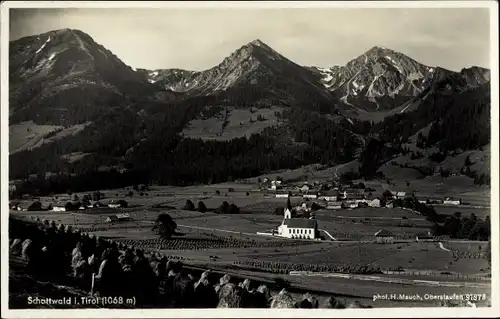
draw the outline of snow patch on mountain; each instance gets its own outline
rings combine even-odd
[[[49,36],[45,43],[36,51],[36,54],[40,53],[46,46],[51,40],[51,37]]]
[[[396,69],[402,74],[404,74],[404,72],[402,68],[400,67],[398,63],[389,56],[385,56],[385,58],[389,60]]]

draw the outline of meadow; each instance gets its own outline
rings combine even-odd
[[[484,253],[488,243],[445,241],[440,245],[434,242],[415,242],[416,234],[429,231],[431,225],[424,217],[413,211],[399,208],[371,208],[330,210],[322,209],[315,212],[320,229],[329,232],[338,241],[300,241],[272,236],[257,235],[257,232],[270,232],[282,223],[283,216],[273,214],[275,209],[286,205],[286,199],[277,198],[259,189],[258,185],[247,181],[201,186],[181,187],[153,186],[141,196],[135,190],[132,197],[127,195],[133,188],[102,190],[106,197],[101,202],[106,203],[114,199],[125,199],[130,207],[125,209],[99,208],[74,212],[32,211],[11,211],[12,217],[30,220],[52,220],[126,245],[159,252],[194,266],[228,270],[241,274],[252,274],[260,278],[279,274],[297,286],[312,287],[319,285],[322,289],[340,294],[366,297],[381,290],[411,292],[414,286],[374,281],[370,279],[362,280],[292,276],[287,273],[293,270],[315,270],[319,271],[368,274],[372,271],[380,272],[377,276],[412,278],[441,281],[447,280],[474,281],[476,277],[487,275],[491,270]],[[152,230],[153,222],[160,213],[168,213],[177,223],[179,234],[168,240],[161,240]],[[393,233],[396,242],[392,244],[376,244],[374,233],[383,228]],[[240,207],[240,214],[218,214],[212,211],[225,201]],[[210,211],[203,213],[182,209],[188,199],[196,205],[202,200]],[[123,211],[130,215],[131,220],[118,223],[105,223],[106,217]],[[44,205],[58,201],[64,203],[72,199],[67,193],[40,198]],[[473,210],[478,217],[489,209],[466,210],[462,207],[457,207],[464,215]],[[382,183],[366,182],[366,186],[376,188],[378,193],[384,189]],[[437,213],[456,212],[455,207],[436,207]],[[419,287],[420,291],[445,289],[433,286]],[[291,199],[292,205],[299,205],[304,199],[295,197]],[[401,273],[386,273],[398,269]],[[81,198],[84,194],[76,194]]]

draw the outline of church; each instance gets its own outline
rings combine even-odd
[[[278,235],[289,238],[298,239],[315,239],[319,237],[318,226],[317,221],[314,217],[306,218],[292,218],[292,215],[290,201],[288,201],[287,206],[284,211],[284,218],[281,224],[278,228]]]

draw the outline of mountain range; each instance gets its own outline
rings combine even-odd
[[[282,86],[288,88],[282,102],[307,104],[307,101],[298,100],[297,95],[314,96],[312,103],[319,101],[324,102],[332,108],[347,111],[355,116],[360,113],[383,111],[396,109],[420,94],[435,83],[449,77],[459,77],[463,79],[462,87],[475,87],[490,81],[490,70],[479,67],[465,68],[459,73],[437,67],[430,67],[422,64],[405,55],[383,47],[374,47],[345,65],[327,68],[315,67],[302,67],[287,59],[259,40],[255,40],[234,52],[218,65],[208,70],[200,72],[176,69],[139,70],[150,83],[156,83],[166,89],[195,95],[204,94],[216,94],[220,92],[233,89],[258,88],[260,92],[268,90],[273,97],[280,96]],[[290,92],[298,94],[292,96]]]
[[[452,113],[474,118],[489,116],[489,92],[490,70],[479,67],[464,68],[459,73],[436,66],[426,66],[399,52],[376,46],[342,66],[322,67],[297,65],[258,39],[244,45],[222,60],[220,64],[204,71],[173,69],[137,70],[126,65],[115,55],[81,30],[64,29],[10,41],[9,88],[9,119],[11,128],[30,121],[39,126],[55,127],[52,131],[40,133],[36,141],[16,141],[17,148],[11,151],[11,178],[23,178],[30,174],[58,171],[83,173],[96,170],[101,166],[137,169],[146,161],[151,169],[147,174],[160,175],[165,183],[213,182],[237,175],[244,178],[268,170],[319,162],[333,165],[355,159],[363,150],[368,140],[375,138],[394,144],[395,136],[390,135],[386,126],[398,119],[398,132],[404,131],[404,141],[426,127],[442,125],[444,118]],[[199,160],[199,179],[181,171],[177,162],[170,158],[163,167],[159,163],[176,153],[186,171]],[[193,147],[206,149],[213,162],[220,164],[220,168],[202,163]],[[457,108],[462,100],[473,101],[474,115],[464,115]],[[484,132],[471,131],[477,140],[470,148],[485,143]],[[450,108],[434,107],[437,100]],[[418,125],[407,121],[419,115]],[[86,127],[75,131],[71,129],[82,125]],[[239,153],[228,149],[245,150]],[[444,132],[441,141],[447,138]]]

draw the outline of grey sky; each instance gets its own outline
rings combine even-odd
[[[214,66],[239,47],[258,38],[286,57],[299,64],[326,67],[338,64],[342,65],[376,45],[386,47],[403,53],[426,65],[443,67],[457,71],[465,67],[475,66],[489,67],[490,26],[488,9],[464,8],[459,9],[441,8],[417,9],[362,9],[358,8],[286,9],[136,9],[129,9],[11,9],[10,20],[10,34],[11,40],[24,36],[65,28],[79,29],[87,33],[132,67],[152,69],[159,68],[179,68],[193,70],[203,70]]]

